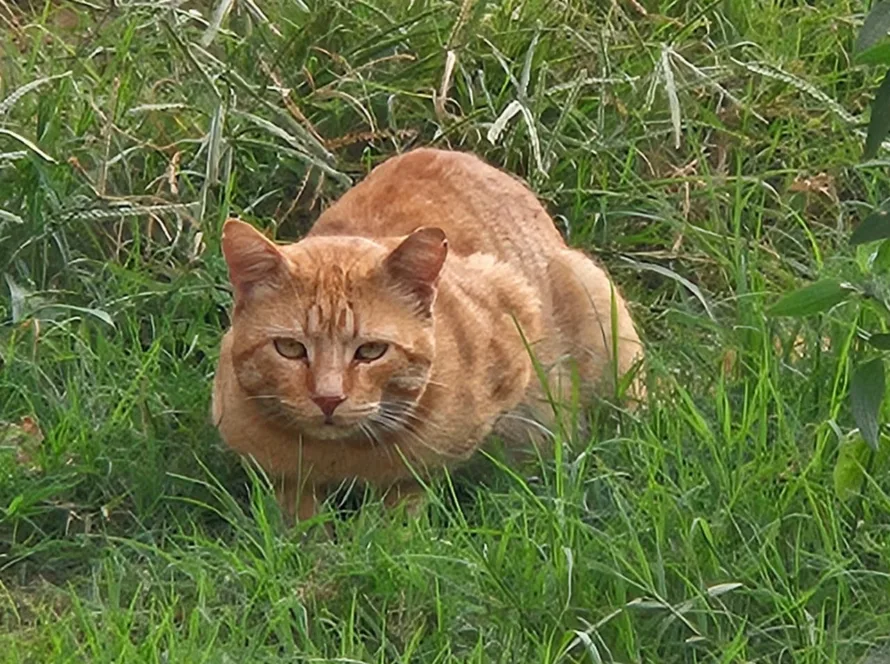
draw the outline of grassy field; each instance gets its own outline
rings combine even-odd
[[[89,2],[32,7],[0,2],[0,531],[0,662],[796,662],[890,662],[890,477],[869,477],[863,495],[842,501],[831,480],[839,448],[856,434],[847,399],[851,360],[858,351],[856,310],[845,307],[802,322],[765,318],[764,311],[780,294],[820,276],[856,274],[865,258],[847,248],[846,237],[867,209],[890,195],[887,162],[860,163],[868,103],[882,71],[850,67],[850,50],[867,5],[859,0],[622,0],[608,1],[285,0],[220,2],[220,8],[176,2]],[[471,150],[528,179],[574,244],[594,251],[633,301],[650,357],[650,408],[633,416],[605,403],[595,409],[592,437],[571,436],[530,476],[520,477],[489,459],[472,479],[457,477],[436,488],[428,515],[409,523],[372,502],[359,512],[327,510],[334,540],[312,527],[286,533],[263,481],[221,448],[208,415],[211,378],[230,299],[219,243],[221,223],[232,214],[272,228],[279,239],[298,238],[324,207],[387,155],[426,143]]]

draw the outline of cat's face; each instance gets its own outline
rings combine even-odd
[[[403,428],[428,383],[435,350],[432,311],[437,280],[448,250],[444,235],[439,229],[420,229],[392,249],[362,238],[315,237],[287,246],[275,246],[248,224],[229,220],[224,229],[223,248],[236,298],[232,325],[234,370],[241,387],[270,417],[317,439],[368,437],[369,442],[383,442],[387,431]]]

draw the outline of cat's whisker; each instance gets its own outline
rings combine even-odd
[[[412,425],[417,425],[429,428],[441,432],[442,428],[440,425],[417,413],[411,412],[405,412],[402,417],[412,420]]]
[[[246,400],[272,400],[281,401],[280,395],[270,394],[262,394],[260,395],[250,395],[246,397]]]
[[[399,422],[393,420],[385,415],[377,414],[368,419],[369,421],[392,433],[401,433],[402,428]]]
[[[387,457],[388,461],[392,461],[392,452],[389,445],[384,444],[380,437],[378,435],[374,428],[374,423],[368,420],[367,422],[363,422],[359,425],[361,429],[369,438],[377,449],[381,449]]]
[[[295,409],[298,407],[293,402],[277,394],[261,394],[259,395],[250,395],[245,397],[246,400],[269,401],[273,401],[280,405],[285,406],[290,409]]]
[[[387,428],[395,433],[406,434],[423,447],[441,456],[459,458],[459,455],[451,453],[435,446],[430,443],[414,429],[415,425],[406,419],[399,417],[392,413],[381,409],[375,417],[375,421],[385,428]]]
[[[367,422],[359,422],[358,426],[360,430],[370,441],[374,446],[380,446],[381,444],[379,440]]]
[[[369,417],[374,413],[378,411],[381,406],[381,403],[370,403],[363,406],[355,408],[349,412],[351,414],[360,417]]]
[[[415,424],[433,429],[439,431],[443,430],[441,426],[430,418],[416,411],[425,410],[417,402],[399,401],[390,401],[381,405],[381,408],[391,415],[412,419]],[[392,410],[394,406],[399,410]]]
[[[428,413],[431,412],[429,408],[418,401],[401,400],[387,401],[386,403],[389,403],[402,406],[411,410],[418,411],[424,411]]]
[[[499,419],[503,419],[521,422],[550,436],[554,435],[552,431],[543,424],[532,418],[520,415],[516,413],[508,412],[502,414]]]

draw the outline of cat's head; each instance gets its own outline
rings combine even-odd
[[[427,386],[435,351],[432,311],[438,279],[447,254],[447,241],[441,229],[423,227],[406,237],[379,242],[357,237],[311,237],[290,245],[275,245],[247,223],[231,220],[224,226],[222,246],[235,296],[232,356],[237,380],[245,392],[275,418],[314,438],[328,439],[367,436],[370,442],[385,435],[387,429],[400,429]]]

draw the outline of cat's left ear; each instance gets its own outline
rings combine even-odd
[[[385,259],[384,268],[388,276],[417,300],[420,311],[429,316],[435,297],[437,283],[447,255],[448,243],[444,231],[434,227],[424,227],[416,230],[405,238],[397,248]]]
[[[273,281],[280,275],[285,266],[285,259],[274,243],[249,224],[238,220],[230,219],[223,225],[222,250],[229,269],[230,280],[235,290],[236,299],[244,296],[251,287],[259,283]]]

